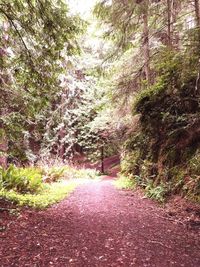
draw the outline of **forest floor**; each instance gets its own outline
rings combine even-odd
[[[35,267],[46,267],[50,266],[61,267],[69,266],[82,267],[133,266],[160,267],[171,266],[200,267],[200,231],[196,224],[190,226],[172,216],[161,206],[152,200],[145,198],[139,190],[135,191],[121,191],[116,189],[113,185],[113,178],[107,176],[100,181],[87,181],[76,189],[71,195],[63,201],[43,211],[36,211],[28,209],[24,209],[19,216],[12,214],[12,219],[7,227],[0,234],[0,267],[11,267],[11,266],[22,267],[28,266]]]

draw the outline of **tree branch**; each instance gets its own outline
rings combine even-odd
[[[20,39],[28,54],[31,59],[31,54],[28,48],[27,47],[27,46],[24,40],[23,39],[23,38],[21,34],[17,28],[17,27],[14,22],[11,16],[6,13],[2,8],[0,8],[0,12],[8,19],[10,23],[13,27],[18,35]]]

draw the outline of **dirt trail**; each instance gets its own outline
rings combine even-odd
[[[197,231],[187,230],[183,225],[175,224],[168,220],[165,215],[163,210],[151,200],[142,198],[138,192],[119,191],[114,188],[111,180],[106,179],[102,181],[91,181],[81,186],[67,199],[45,211],[26,211],[1,235],[0,246],[0,267],[6,267],[17,266],[22,267],[28,266],[35,267],[51,266],[60,267],[70,266],[81,267],[105,267],[109,266],[116,267],[122,266],[126,267],[133,266],[160,267],[171,266],[200,267],[200,240],[197,235]]]

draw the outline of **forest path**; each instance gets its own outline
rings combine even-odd
[[[22,267],[29,266],[34,267],[38,266],[43,267],[53,266],[58,267],[73,266],[78,267],[97,267],[142,266],[151,267],[155,266],[160,267],[171,266],[200,267],[200,241],[197,237],[197,233],[186,229],[183,225],[173,223],[169,221],[161,208],[151,200],[143,198],[139,192],[123,191],[115,189],[110,179],[105,179],[101,181],[89,181],[78,187],[70,197],[46,210],[37,212],[38,211],[27,210],[5,231],[3,236],[0,241],[0,267],[12,267],[10,266]]]

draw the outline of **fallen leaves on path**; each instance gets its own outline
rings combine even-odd
[[[169,220],[165,211],[161,207],[151,200],[142,198],[142,196],[139,192],[119,191],[114,188],[111,180],[106,179],[102,181],[89,181],[77,189],[70,197],[48,209],[43,211],[39,211],[25,210],[6,230],[1,233],[0,262],[0,267],[9,267],[13,266],[20,267],[30,266],[49,267],[47,266],[62,267],[68,266],[83,267],[108,267],[130,266],[163,267],[173,266],[182,267],[200,267],[200,237],[198,229],[192,230],[185,227],[181,224],[176,224]]]

